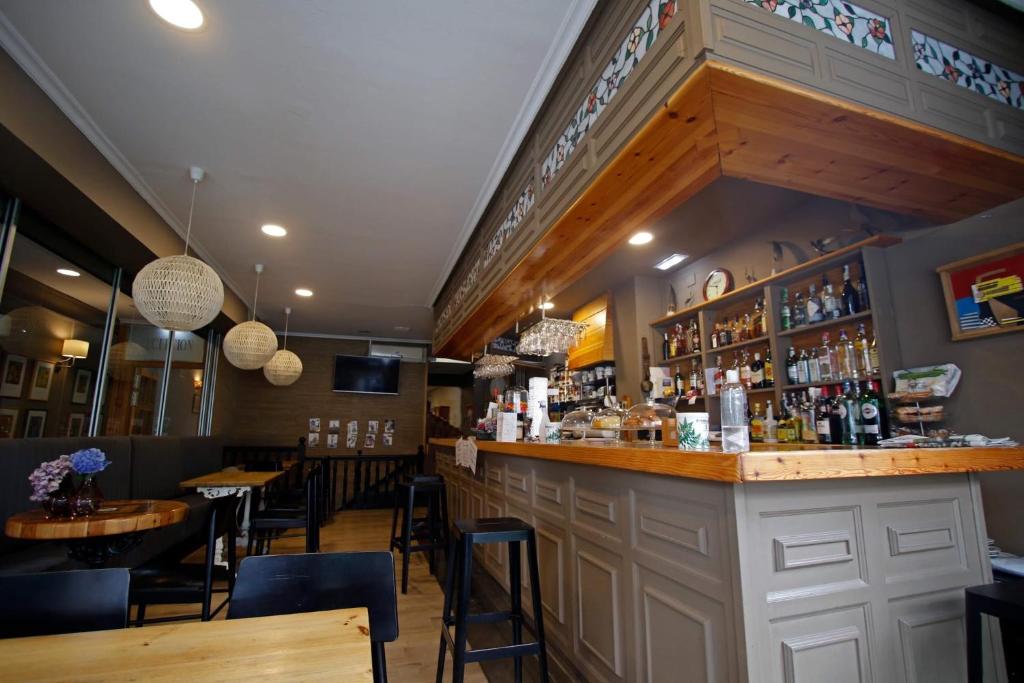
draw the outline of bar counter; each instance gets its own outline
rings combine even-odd
[[[940,683],[965,680],[963,588],[992,581],[977,472],[1024,469],[1024,448],[862,449],[791,445],[756,446],[749,453],[687,452],[660,446],[478,442],[477,472],[454,465],[454,439],[431,439],[438,470],[445,478],[452,518],[515,516],[534,524],[537,534],[548,651],[558,680],[759,682],[820,681],[926,681]],[[479,564],[507,589],[506,550],[487,545]],[[985,624],[987,680],[1006,680],[992,647],[999,628]]]

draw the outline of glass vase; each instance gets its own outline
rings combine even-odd
[[[72,516],[72,508],[71,504],[75,494],[75,490],[70,475],[66,475],[61,481],[59,486],[42,504],[48,518],[52,519],[67,518]]]
[[[101,507],[103,500],[103,494],[96,480],[94,475],[87,475],[72,499],[71,504],[71,511],[73,516],[88,516],[93,514]]]

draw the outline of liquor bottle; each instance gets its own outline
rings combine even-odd
[[[880,366],[877,345],[877,335],[873,334],[869,347],[868,352],[871,366],[875,372],[880,372]]]
[[[860,420],[860,431],[858,435],[859,444],[865,446],[877,446],[881,437],[881,421],[882,417],[881,404],[881,398],[876,389],[875,382],[869,380],[859,398]]]
[[[751,315],[748,313],[744,314],[743,323],[742,340],[749,340],[754,338],[753,329],[753,324]]]
[[[758,338],[765,335],[764,316],[764,308],[762,298],[756,298],[755,304],[752,333],[753,338]]]
[[[797,383],[802,384],[807,384],[809,381],[809,359],[807,355],[806,349],[802,349],[797,359]]]
[[[798,363],[795,348],[791,346],[789,349],[786,361],[786,371],[789,384],[798,384],[798,371],[797,367]],[[782,416],[780,412],[780,420]]]
[[[672,357],[670,350],[670,346],[669,335],[666,331],[663,336],[663,348],[662,346],[663,359],[666,360]]]
[[[764,379],[763,388],[772,388],[774,385],[774,371],[770,347],[766,347],[766,353],[764,361]]]
[[[791,314],[793,327],[798,328],[807,324],[807,315],[806,304],[804,303],[802,294],[798,291],[795,296],[793,309]]]
[[[866,336],[865,323],[858,324],[857,333],[854,343],[856,352],[857,365],[862,377],[870,377],[877,369],[872,363],[870,351],[870,343]]]
[[[761,359],[759,352],[754,352],[754,359],[750,366],[751,376],[751,384],[753,388],[765,388],[764,377],[764,364]]]
[[[752,371],[750,365],[749,355],[746,349],[743,349],[742,356],[739,367],[739,375],[741,384],[749,391],[752,387]]]
[[[790,421],[788,413],[788,407],[784,396],[783,402],[780,408],[780,416],[778,420],[777,431],[777,439],[779,443],[789,443],[791,440],[791,430]]]
[[[841,293],[841,315],[851,315],[855,314],[859,311],[856,291],[850,279],[850,269],[849,264],[843,266],[843,287]]]
[[[723,382],[724,372],[722,366],[722,357],[720,354],[716,360],[716,365],[714,373],[714,394],[721,396],[720,395]]]
[[[782,330],[788,330],[792,328],[791,312],[788,300],[788,290],[782,287],[780,301],[780,326]]]
[[[820,364],[818,358],[818,347],[812,347],[809,354],[809,366],[808,379],[809,383],[816,384],[821,381],[820,372]]]
[[[818,438],[816,428],[816,417],[815,413],[814,402],[811,397],[814,393],[815,387],[803,393],[800,406],[801,416],[801,441],[805,443],[818,443]]]
[[[833,445],[843,444],[842,390],[841,386],[836,385],[832,387],[832,397],[828,407],[830,423],[830,431]]]
[[[839,340],[836,345],[835,350],[837,377],[844,380],[857,379],[859,376],[856,358],[856,350],[853,343],[847,336],[845,328],[841,328],[839,334]]]
[[[866,311],[870,309],[870,302],[868,290],[865,277],[865,270],[862,262],[860,265],[860,275],[856,287],[859,310]]]
[[[701,375],[697,369],[697,362],[695,359],[691,361],[691,369],[689,377],[689,393],[692,395],[700,395],[704,392],[701,391]]]
[[[819,396],[816,401],[815,409],[816,429],[819,444],[833,444],[832,438],[830,414],[830,400],[827,387],[821,387]]]
[[[856,445],[858,441],[859,426],[859,400],[856,392],[857,382],[844,381],[842,386],[843,392],[839,397],[839,411],[841,422],[841,443],[845,445]]]
[[[691,320],[690,328],[691,348],[691,353],[700,353],[701,349],[700,336],[698,325],[696,320]]]
[[[731,343],[731,331],[729,327],[729,322],[727,318],[723,323],[720,332],[719,348],[727,346]]]
[[[754,442],[763,442],[765,437],[764,430],[764,416],[761,412],[761,407],[760,403],[754,403],[753,412],[750,422],[750,440]]]
[[[675,367],[674,383],[675,393],[676,396],[682,396],[686,393],[684,384],[684,380],[678,363]]]
[[[709,416],[704,401],[695,395],[688,396],[680,396],[675,406],[678,445],[681,450],[707,450],[709,446]]]
[[[819,367],[819,381],[824,382],[828,382],[836,379],[832,356],[833,356],[831,348],[829,344],[829,334],[826,332],[822,334],[822,343],[818,350],[817,356]]]
[[[802,439],[802,418],[799,409],[798,400],[795,396],[788,405],[790,423],[789,434],[789,441],[792,443],[799,443]]]
[[[764,425],[764,441],[767,443],[774,443],[778,441],[778,422],[774,417],[772,401],[768,400],[766,403],[766,407]]]
[[[824,321],[823,304],[820,298],[816,292],[815,286],[812,282],[809,287],[808,297],[806,303],[807,322],[811,324]]]
[[[677,338],[673,329],[671,333],[672,334],[666,333],[668,349],[666,359],[673,358],[678,355],[677,342]]]
[[[713,326],[711,331],[710,340],[711,348],[714,349],[718,348],[719,344],[720,324],[716,322]]]
[[[835,298],[833,288],[828,278],[827,273],[823,273],[822,278],[822,295],[821,293],[823,313],[825,319],[833,319],[838,318],[841,314],[838,303]]]

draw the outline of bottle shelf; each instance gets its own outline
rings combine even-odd
[[[767,344],[769,341],[769,335],[764,335],[758,337],[727,345],[708,349],[709,354],[718,354],[725,353],[729,351],[757,344]]]
[[[700,351],[676,356],[666,359],[658,364],[658,367],[663,367],[676,364],[688,360],[701,358],[702,353]]]
[[[815,387],[838,385],[848,381],[851,382],[880,381],[880,374],[874,373],[869,376],[855,379],[836,379],[811,383],[787,384],[782,386],[782,391],[789,391],[798,390]]]
[[[846,315],[839,318],[827,320],[822,322],[811,324],[785,330],[780,330],[777,334],[778,337],[782,338],[817,330],[827,329],[870,317],[871,313],[870,309],[851,315]]]

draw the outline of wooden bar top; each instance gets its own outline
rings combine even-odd
[[[755,444],[749,453],[724,453],[720,449],[703,452],[685,451],[670,447],[571,441],[556,444],[483,441],[477,440],[478,450],[485,452],[613,468],[648,473],[734,483],[782,481],[1024,470],[1024,447],[1000,448],[873,448],[835,447],[795,444]],[[436,447],[454,449],[456,439],[433,438],[429,442]]]
[[[124,629],[0,640],[0,661],[4,662],[3,680],[17,681],[54,682],[60,681],[97,682],[145,681],[149,683],[190,681],[372,681],[368,615],[366,608],[340,610],[243,619],[177,623]]]

